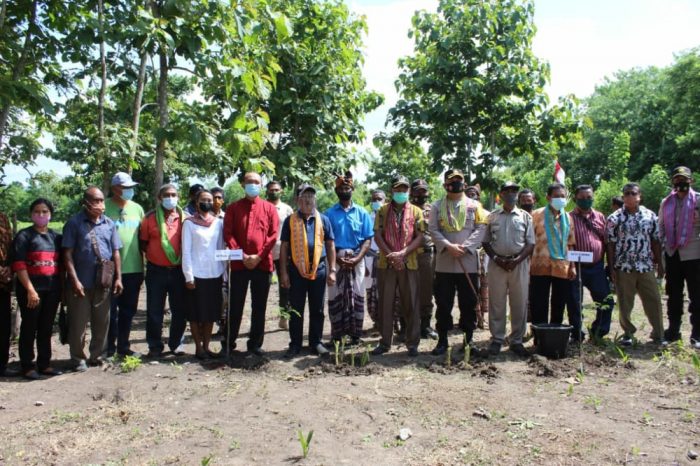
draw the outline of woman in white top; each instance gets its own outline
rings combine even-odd
[[[190,323],[191,332],[195,343],[196,357],[200,359],[206,359],[217,356],[209,348],[213,325],[220,317],[222,302],[222,281],[226,262],[215,260],[215,250],[224,248],[222,219],[213,215],[213,198],[210,191],[204,190],[199,192],[195,201],[197,212],[184,220],[182,235],[182,268],[186,283],[188,302],[187,319]]]

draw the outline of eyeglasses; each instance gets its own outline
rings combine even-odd
[[[627,196],[636,196],[640,194],[640,192],[638,191],[626,191],[622,193],[624,194],[622,195]]]

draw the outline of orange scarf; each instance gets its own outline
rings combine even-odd
[[[317,271],[323,250],[324,240],[323,224],[320,213],[316,210],[314,213],[315,222],[314,229],[314,245],[313,262],[310,261],[307,235],[306,222],[298,213],[294,213],[290,218],[290,240],[292,260],[301,276],[309,280],[315,280]]]

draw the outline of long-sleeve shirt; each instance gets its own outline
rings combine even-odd
[[[258,255],[262,259],[256,268],[259,270],[272,272],[273,268],[272,250],[278,238],[279,218],[274,205],[257,197],[251,200],[246,197],[228,206],[224,220],[224,238],[226,246],[230,249],[242,249],[245,255]],[[245,269],[242,261],[231,261],[231,271],[241,271]]]
[[[217,217],[213,224],[208,227],[198,225],[192,221],[187,220],[183,222],[182,239],[182,269],[186,282],[193,282],[194,278],[207,279],[220,277],[224,272],[226,264],[222,261],[215,261],[215,250],[224,248],[223,233],[223,221]]]

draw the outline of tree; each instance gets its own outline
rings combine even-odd
[[[386,190],[392,177],[399,175],[406,176],[409,180],[424,179],[431,185],[438,183],[441,179],[440,174],[436,174],[431,168],[431,159],[425,150],[416,142],[406,138],[400,133],[386,134],[381,132],[373,141],[375,146],[379,153],[376,157],[368,157],[369,172],[366,179],[366,183],[375,183]]]
[[[700,169],[700,48],[696,48],[676,57],[676,62],[668,71],[669,111],[674,138],[677,151],[675,160],[680,164],[687,165],[694,169]]]

